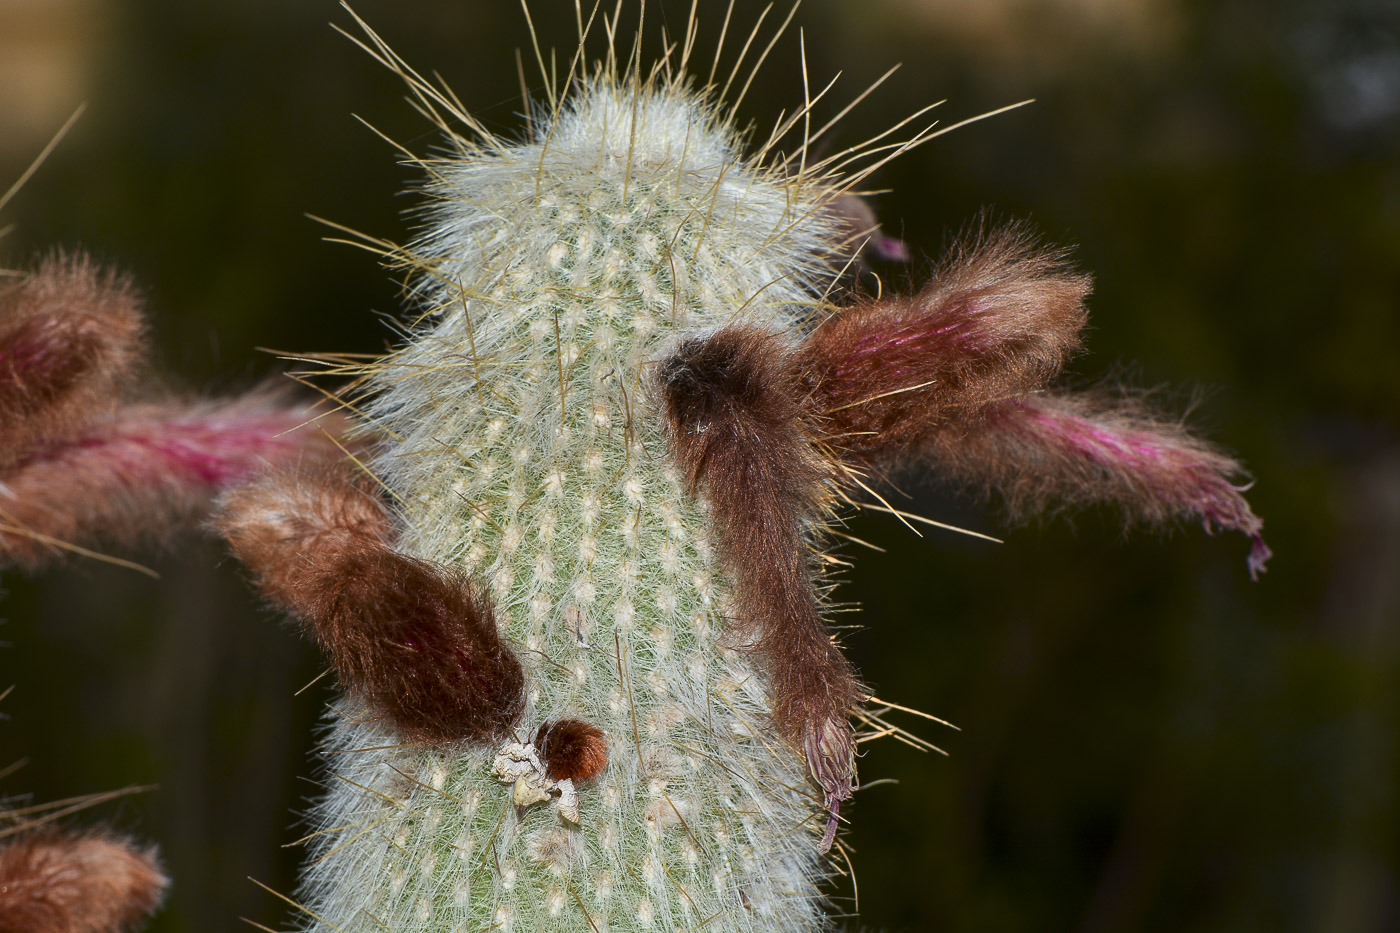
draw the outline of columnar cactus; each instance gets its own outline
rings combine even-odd
[[[316,930],[630,930],[634,929],[811,930],[822,927],[819,844],[827,824],[821,792],[807,780],[801,749],[772,728],[769,684],[732,622],[733,587],[718,556],[707,505],[695,499],[674,457],[654,373],[680,337],[741,324],[795,336],[809,320],[850,234],[831,207],[838,190],[818,176],[751,162],[713,106],[678,80],[645,84],[605,71],[593,77],[530,141],[511,146],[453,136],[454,159],[432,166],[430,228],[404,259],[420,273],[414,337],[373,369],[368,422],[385,442],[369,466],[392,502],[400,552],[468,575],[525,671],[525,704],[494,742],[410,745],[373,704],[347,707],[328,743],[330,777],[303,896]],[[511,742],[529,743],[542,723],[584,719],[607,737],[607,768],[579,788],[576,815],[555,804],[525,808],[493,764]],[[240,494],[239,520],[273,501],[270,489]]]

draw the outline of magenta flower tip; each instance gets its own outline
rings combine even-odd
[[[884,235],[876,235],[871,242],[870,247],[874,254],[880,259],[887,262],[907,263],[910,259],[910,254],[907,244],[901,239]]]
[[[1272,556],[1272,552],[1263,539],[1261,534],[1255,533],[1252,537],[1252,545],[1247,561],[1249,572],[1252,580],[1257,581],[1260,574],[1266,571],[1266,563]]]

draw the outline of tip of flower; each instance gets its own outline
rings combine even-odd
[[[838,826],[839,816],[840,799],[834,799],[829,802],[827,813],[827,819],[824,831],[819,847],[819,853],[826,854],[833,845]]]
[[[1272,552],[1265,542],[1260,534],[1253,534],[1252,539],[1252,545],[1247,561],[1249,572],[1252,580],[1257,581],[1260,574],[1266,571],[1266,563],[1272,556]]]
[[[907,244],[901,239],[884,235],[876,235],[869,244],[870,251],[879,259],[887,262],[908,263],[911,255]]]
[[[851,797],[854,791],[854,739],[848,722],[832,719],[826,719],[814,725],[807,734],[804,744],[804,749],[810,771],[817,784],[822,788],[827,820],[819,848],[822,854],[828,852],[834,841],[838,823],[840,803]]]

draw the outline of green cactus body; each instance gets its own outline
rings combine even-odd
[[[773,732],[764,680],[746,654],[725,642],[726,583],[707,539],[705,503],[692,500],[674,467],[647,372],[680,336],[743,320],[796,334],[808,319],[841,233],[823,209],[834,189],[800,172],[746,162],[733,130],[703,102],[672,83],[648,88],[605,76],[592,82],[531,142],[511,147],[481,146],[454,136],[455,157],[432,163],[430,223],[407,259],[418,271],[419,312],[406,345],[376,366],[369,419],[391,442],[372,466],[400,511],[402,551],[465,571],[494,601],[498,623],[528,672],[528,699],[518,738],[527,743],[541,721],[583,718],[606,731],[610,763],[597,779],[580,787],[577,824],[549,801],[517,813],[510,788],[491,772],[499,747],[412,748],[373,721],[373,711],[346,709],[329,740],[329,788],[303,893],[316,931],[580,930],[812,930],[822,928],[821,800],[798,751]]]

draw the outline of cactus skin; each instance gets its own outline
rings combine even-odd
[[[736,322],[798,334],[844,235],[822,208],[836,193],[815,179],[783,175],[744,161],[731,129],[679,86],[636,89],[605,74],[589,83],[538,141],[485,153],[463,143],[461,160],[435,166],[429,231],[413,249],[422,315],[411,342],[374,368],[370,421],[390,441],[371,465],[399,506],[399,547],[410,556],[465,570],[492,596],[501,628],[526,669],[527,704],[516,733],[525,741],[544,720],[583,718],[606,733],[610,764],[581,794],[580,823],[572,826],[547,805],[515,813],[508,788],[491,776],[495,746],[413,747],[355,710],[336,721],[330,741],[330,793],[317,812],[320,833],[302,894],[316,930],[615,930],[676,929],[807,931],[822,928],[821,797],[809,784],[800,751],[772,732],[766,687],[748,657],[723,641],[727,589],[709,540],[705,506],[691,498],[669,456],[665,422],[647,372],[682,336]]]

